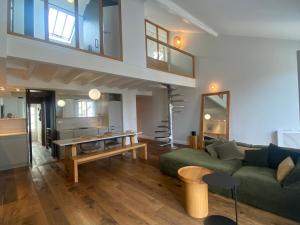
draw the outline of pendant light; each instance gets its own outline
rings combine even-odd
[[[91,89],[89,92],[89,96],[92,100],[96,100],[100,99],[101,96],[101,92],[97,89]]]

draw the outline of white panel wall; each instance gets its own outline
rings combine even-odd
[[[124,62],[131,65],[135,65],[139,67],[146,67],[145,39],[144,8],[144,1],[140,0],[122,0],[122,26],[123,46],[123,50]]]
[[[197,60],[197,89],[183,88],[178,91],[185,94],[186,106],[182,113],[175,116],[175,139],[180,142],[185,142],[187,137],[193,129],[199,131],[200,105],[201,94],[208,92],[209,83],[215,82],[219,84],[220,90],[229,90],[231,94],[230,137],[232,139],[257,144],[267,144],[271,142],[276,143],[275,132],[280,128],[284,129],[299,128],[299,96],[296,52],[300,49],[300,42],[257,38],[222,36],[216,38],[200,35],[192,35],[184,37],[188,50],[198,55]]]

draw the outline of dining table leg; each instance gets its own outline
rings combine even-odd
[[[69,176],[70,175],[73,179],[76,172],[76,168],[74,167],[78,167],[74,165],[73,156],[74,158],[77,154],[77,150],[76,145],[70,145],[65,147],[64,160],[65,169]]]

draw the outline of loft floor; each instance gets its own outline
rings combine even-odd
[[[126,225],[202,225],[203,221],[190,218],[184,211],[184,200],[182,183],[178,180],[162,175],[157,167],[159,155],[169,150],[160,148],[156,142],[149,142],[149,160],[146,162],[142,160],[134,161],[129,156],[125,158],[117,157],[83,165],[79,169],[80,182],[75,184],[67,180],[61,162],[55,162],[34,166],[30,169],[19,169],[7,171],[0,173],[0,225],[15,225],[19,224],[36,225]],[[240,225],[297,225],[298,223],[277,216],[239,203],[240,211]],[[209,208],[210,214],[219,214],[234,217],[233,201],[229,200],[214,194],[209,195]]]

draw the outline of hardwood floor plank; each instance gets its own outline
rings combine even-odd
[[[31,172],[36,191],[40,200],[42,208],[45,213],[47,217],[48,223],[51,225],[70,225],[70,224],[61,209],[61,207],[57,202],[54,197],[54,193],[51,192],[47,185],[38,168],[39,167],[34,167]]]
[[[71,224],[79,224],[84,225],[95,224],[106,224],[117,225],[117,222],[105,212],[99,204],[93,200],[89,194],[89,190],[84,190],[81,186],[67,180],[65,175],[63,171],[55,164],[50,165],[39,166],[39,168],[49,187],[53,193],[58,193],[55,197],[57,202],[61,205],[64,212]]]

